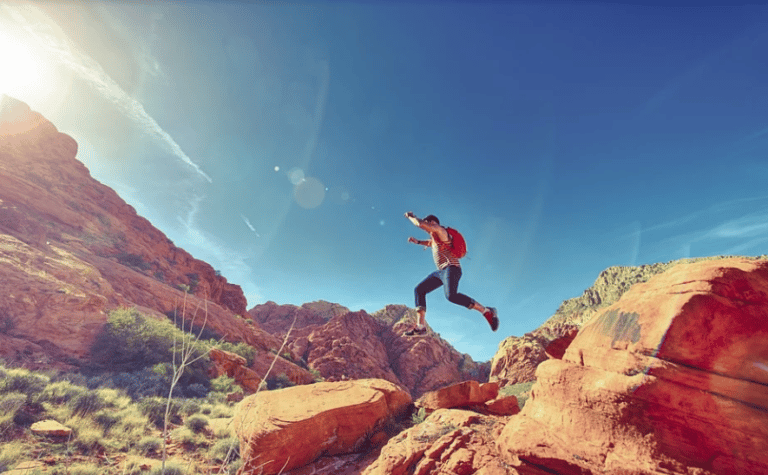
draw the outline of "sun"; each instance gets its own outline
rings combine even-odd
[[[51,68],[47,66],[43,55],[40,50],[23,41],[21,35],[15,34],[5,23],[0,22],[0,94],[5,94],[23,100],[28,100],[42,94],[49,87],[46,83],[50,80]]]

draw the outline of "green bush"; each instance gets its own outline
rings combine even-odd
[[[80,395],[87,391],[87,388],[73,384],[70,381],[62,380],[47,385],[40,395],[41,400],[53,403],[54,404],[65,404],[75,397]]]
[[[424,407],[420,407],[417,411],[413,413],[411,418],[413,425],[417,425],[423,422],[426,418],[427,417],[426,410]]]
[[[145,316],[134,309],[121,309],[112,312],[102,330],[95,339],[91,349],[91,371],[97,373],[107,370],[116,372],[106,375],[102,375],[89,381],[89,387],[103,386],[124,388],[132,398],[137,399],[148,396],[166,396],[170,387],[170,379],[173,372],[172,365],[175,350],[178,363],[183,340],[188,343],[195,338],[181,331],[167,320],[159,320]],[[173,395],[179,397],[202,397],[206,395],[209,387],[207,368],[209,364],[206,346],[200,342],[194,345],[192,360],[197,360],[185,368]]]
[[[185,426],[193,432],[198,434],[204,431],[208,427],[209,421],[206,417],[200,416],[193,416],[188,418],[185,422]]]
[[[186,416],[190,416],[200,412],[202,405],[199,399],[193,399],[185,399],[180,402],[180,406],[179,410],[180,414]]]
[[[146,317],[135,309],[122,308],[111,312],[107,322],[93,343],[91,353],[93,363],[118,372],[129,372],[141,370],[155,365],[162,362],[170,362],[175,341],[181,341],[182,336],[180,331],[167,321]]]
[[[501,396],[506,396],[513,395],[517,397],[518,402],[518,406],[522,409],[530,396],[531,390],[536,381],[529,381],[531,382],[518,383],[513,385],[509,385],[504,387],[500,389],[499,394]]]
[[[211,385],[211,391],[219,393],[229,394],[239,388],[239,387],[235,382],[234,378],[231,378],[226,375],[222,375],[210,381]]]
[[[147,416],[149,422],[159,428],[163,429],[166,409],[167,399],[156,397],[143,399],[139,404],[139,408],[144,415]],[[181,424],[180,409],[181,405],[179,401],[175,399],[171,399],[170,403],[169,418],[169,422],[173,424]]]
[[[239,440],[235,437],[230,437],[218,440],[208,451],[208,458],[212,463],[228,465],[239,458]]]
[[[93,415],[94,422],[104,429],[105,433],[114,426],[120,422],[120,418],[118,414],[113,411],[115,410],[102,410]]]
[[[31,372],[25,369],[10,369],[3,371],[6,373],[1,381],[0,379],[0,394],[15,392],[25,394],[29,400],[38,396],[46,387],[51,380],[43,375]]]
[[[161,438],[151,436],[147,436],[140,439],[135,448],[139,453],[144,454],[154,454],[158,453],[162,450],[163,442]]]
[[[256,353],[256,349],[244,342],[234,343],[223,341],[224,342],[212,341],[208,341],[209,345],[238,355],[244,357],[246,360],[246,364],[249,368],[253,364]]]
[[[93,391],[87,391],[73,397],[67,404],[73,415],[80,415],[82,416],[89,415],[105,407],[104,401],[100,398],[99,394]]]

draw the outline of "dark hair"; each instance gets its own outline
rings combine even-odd
[[[432,215],[428,215],[422,220],[425,221],[430,221],[434,222],[439,225],[440,224],[439,220],[436,216]]]

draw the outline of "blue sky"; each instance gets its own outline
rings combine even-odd
[[[757,6],[702,7],[627,5],[617,3],[321,2],[130,3],[126,2],[13,2],[0,4],[0,92],[25,100],[80,143],[79,156],[97,179],[111,187],[182,248],[208,262],[245,291],[250,307],[269,300],[297,305],[321,299],[372,312],[391,304],[413,305],[413,287],[434,268],[429,252],[406,242],[409,236],[426,237],[403,217],[404,211],[434,215],[463,232],[470,248],[459,290],[499,310],[500,330],[493,334],[479,314],[447,303],[439,290],[428,297],[428,323],[454,346],[477,360],[490,360],[502,338],[531,331],[552,315],[563,300],[580,295],[606,266],[645,264],[687,257],[726,254],[761,255],[768,249],[768,80],[768,8]]]

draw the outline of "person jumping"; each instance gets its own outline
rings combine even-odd
[[[424,335],[426,331],[425,317],[426,313],[426,294],[443,286],[446,298],[452,303],[479,311],[485,317],[493,332],[497,330],[499,323],[496,309],[491,307],[485,307],[466,295],[458,292],[458,284],[463,272],[453,247],[451,235],[445,227],[441,226],[437,217],[430,215],[422,219],[417,218],[412,212],[408,212],[404,215],[416,226],[430,234],[430,240],[418,240],[410,236],[408,242],[431,247],[434,260],[437,270],[428,276],[415,287],[415,301],[418,320],[415,327],[404,333],[405,336]]]

